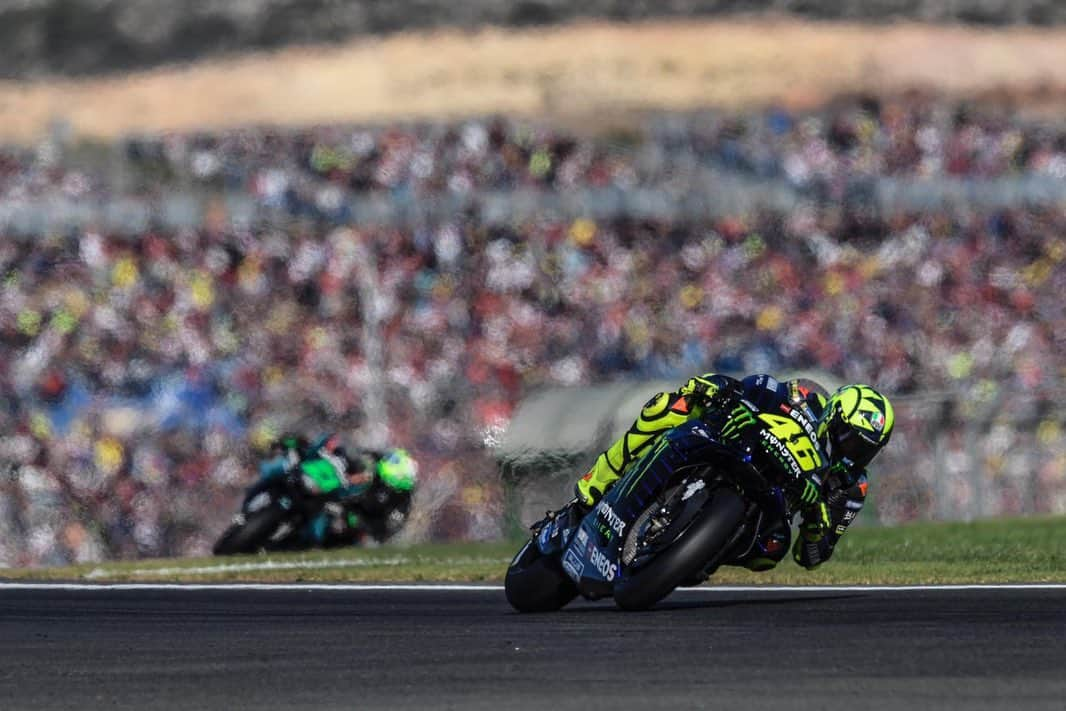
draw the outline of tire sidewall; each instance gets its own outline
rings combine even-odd
[[[513,559],[505,577],[505,591],[508,602],[518,612],[547,612],[561,609],[578,595],[576,586],[563,570],[556,556],[544,556],[540,551],[535,540],[531,538]]]
[[[285,511],[276,506],[272,505],[268,507],[247,515],[246,521],[243,525],[229,529],[218,542],[215,547],[216,554],[230,554],[253,553],[265,545],[268,538],[287,515]]]
[[[717,490],[701,514],[675,542],[648,564],[622,577],[614,586],[614,598],[617,605],[625,610],[645,610],[665,597],[718,553],[742,521],[746,507],[744,501],[737,492],[727,489]]]

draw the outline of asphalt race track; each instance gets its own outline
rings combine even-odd
[[[0,709],[45,711],[51,709],[227,709],[661,709],[665,708],[912,709],[1066,709],[1066,589],[984,590],[722,590],[677,592],[650,613],[621,613],[610,602],[576,603],[559,614],[523,615],[511,613],[500,590],[272,589],[29,589],[0,585]]]

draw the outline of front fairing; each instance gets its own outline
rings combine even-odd
[[[660,496],[668,486],[681,480],[689,468],[724,477],[750,500],[756,503],[764,520],[789,520],[788,506],[781,488],[766,482],[752,464],[749,452],[717,441],[705,423],[694,420],[670,430],[643,456],[631,465],[623,477],[610,489],[593,510],[584,517],[571,535],[563,535],[558,539],[564,543],[561,565],[583,596],[593,599],[611,595],[615,583],[623,573],[622,556],[623,545],[634,524],[648,506]],[[759,545],[754,536],[746,541],[750,547]]]

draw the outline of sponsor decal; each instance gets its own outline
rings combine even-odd
[[[538,536],[538,542],[541,548],[547,546],[554,529],[554,523],[549,523],[543,527]]]
[[[579,548],[585,546],[588,540],[588,534],[584,528],[579,528],[576,534],[576,544]]]
[[[818,441],[814,425],[806,415],[799,408],[790,408],[788,414],[793,420],[800,424],[806,434],[813,443]]]
[[[885,418],[882,412],[869,412],[865,413],[868,421],[875,431],[879,432],[883,431],[885,424]]]
[[[771,445],[776,451],[777,459],[797,477],[803,476],[803,470],[789,451],[785,444],[766,430],[760,430],[760,435],[764,441]]]
[[[562,565],[564,569],[573,580],[577,581],[581,578],[585,565],[584,561],[580,557],[573,548],[569,548],[563,558]]]
[[[621,535],[626,528],[626,524],[613,510],[605,501],[600,503],[598,510],[599,516],[615,534]]]
[[[776,392],[778,385],[778,381],[772,377],[766,375],[765,388],[771,391]]]
[[[617,565],[614,563],[595,546],[590,545],[588,550],[589,556],[589,560],[606,581],[610,581],[614,579],[617,573]]]
[[[688,484],[682,496],[682,501],[686,501],[697,492],[705,488],[705,483],[702,479]]]
[[[730,417],[721,431],[721,435],[725,438],[730,439],[748,427],[755,424],[756,420],[754,414],[749,410],[739,406],[731,410]]]

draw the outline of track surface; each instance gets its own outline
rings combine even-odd
[[[811,591],[682,591],[647,613],[620,613],[609,603],[576,603],[559,614],[523,616],[511,613],[499,590],[25,590],[0,588],[0,706],[4,709],[156,709],[463,709],[787,707],[791,710],[854,708],[1062,709],[1066,703],[1066,590]]]

